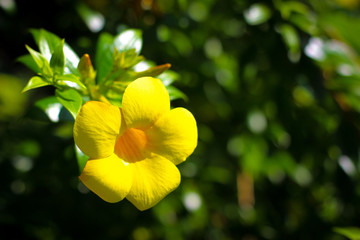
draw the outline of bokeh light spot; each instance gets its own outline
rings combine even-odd
[[[249,128],[252,132],[257,133],[262,133],[267,127],[267,121],[265,115],[260,111],[253,111],[248,115],[247,122]]]
[[[208,9],[203,3],[199,1],[196,1],[191,3],[188,9],[188,13],[191,18],[196,21],[201,21],[205,20],[208,14]]]
[[[191,211],[195,211],[195,210],[199,209],[202,203],[202,201],[198,193],[194,192],[189,192],[185,194],[183,201],[185,206],[187,210]]]
[[[26,172],[31,170],[33,166],[33,162],[31,158],[23,156],[16,156],[12,161],[12,163],[15,168],[16,169],[22,172]]]
[[[207,40],[204,46],[204,50],[207,57],[211,59],[220,56],[223,50],[222,45],[219,39],[215,38],[211,38]]]

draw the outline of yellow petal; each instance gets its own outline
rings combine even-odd
[[[92,159],[88,160],[84,169],[79,178],[87,187],[101,198],[106,201],[112,203],[120,201],[127,195],[131,187],[133,175],[133,168],[128,164],[126,164],[119,158],[114,153],[108,157],[101,159]]]
[[[121,123],[121,116],[120,109],[117,107],[106,103],[91,101],[83,105],[78,114],[74,124],[74,139],[76,144],[82,151],[91,158],[102,158],[110,156],[114,152],[114,148],[117,136],[119,134]]]
[[[150,126],[157,120],[160,115],[169,111],[170,109],[170,104],[169,95],[165,87],[162,82],[158,79],[150,77],[144,77],[140,78],[129,84],[124,93],[122,101],[122,111],[124,115],[124,119],[126,123],[128,128],[140,128],[144,129]]]
[[[148,145],[150,150],[168,159],[174,163],[174,164],[178,164],[186,160],[186,159],[194,150],[197,145],[198,134],[196,122],[192,114],[187,110],[183,108],[176,108],[160,117],[152,127],[146,131],[146,133],[148,140]]]
[[[176,166],[171,162],[164,158],[160,156],[153,154],[151,157],[144,160],[128,164],[133,166],[134,174],[132,186],[129,193],[126,198],[135,206],[142,211],[151,208],[161,200],[168,194],[178,187],[180,183],[181,179],[180,173]]]

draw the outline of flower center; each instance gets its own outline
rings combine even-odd
[[[144,159],[146,156],[146,152],[144,151],[147,144],[147,140],[146,135],[142,130],[131,128],[125,131],[121,136],[119,136],[116,142],[114,152],[122,159],[127,162],[135,162]]]

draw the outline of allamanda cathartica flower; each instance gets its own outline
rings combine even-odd
[[[106,201],[111,203],[120,201],[126,198],[141,211],[152,207],[172,191],[178,187],[181,177],[176,165],[184,161],[194,150],[197,144],[197,128],[195,119],[189,111],[183,108],[177,108],[170,110],[170,101],[168,92],[160,80],[149,77],[144,77],[136,80],[129,84],[124,93],[121,108],[105,103],[94,101],[90,101],[84,104],[77,115],[74,126],[74,138],[76,144],[89,158],[79,178],[89,189]]]

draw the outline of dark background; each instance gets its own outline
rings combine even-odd
[[[246,240],[269,239],[346,239],[332,231],[334,227],[356,226],[360,223],[359,142],[360,81],[358,28],[359,24],[359,1],[251,1],[247,0],[205,1],[176,0],[160,1],[151,0],[59,1],[0,1],[0,239],[239,239]],[[54,88],[47,87],[20,94],[21,90],[33,73],[15,59],[26,53],[25,43],[35,48],[35,44],[29,32],[30,28],[43,28],[63,38],[80,55],[88,52],[93,59],[98,36],[104,31],[114,35],[124,28],[140,28],[143,32],[143,43],[142,55],[158,64],[171,63],[173,68],[182,78],[174,84],[188,96],[189,101],[177,100],[171,104],[185,107],[191,111],[197,120],[199,131],[199,144],[193,155],[179,166],[182,176],[181,186],[153,208],[141,213],[126,200],[115,204],[106,203],[81,185],[77,177],[79,173],[74,153],[71,121],[51,122],[34,104],[38,99],[54,93]],[[95,32],[88,27],[86,19],[92,13],[102,14],[104,21],[104,27]],[[320,43],[312,51],[309,45],[315,42]]]

